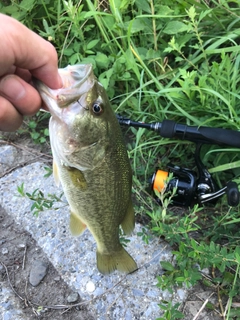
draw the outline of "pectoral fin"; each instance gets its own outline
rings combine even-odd
[[[87,184],[86,180],[82,171],[76,168],[72,167],[64,167],[67,169],[70,176],[71,180],[75,187],[80,188],[81,191],[83,191],[87,190]]]
[[[86,229],[86,225],[82,222],[78,215],[74,213],[71,210],[70,215],[70,230],[73,236],[78,236]]]
[[[135,218],[134,211],[132,203],[132,202],[130,199],[127,211],[123,221],[122,220],[121,226],[125,234],[129,235],[130,234],[131,234],[134,228],[135,224]]]

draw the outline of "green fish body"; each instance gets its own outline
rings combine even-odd
[[[132,177],[131,169],[120,126],[112,109],[103,86],[98,82],[94,75],[91,64],[82,64],[58,69],[64,83],[61,89],[53,90],[36,80],[36,86],[44,102],[48,108],[52,116],[50,120],[49,128],[51,145],[54,161],[53,171],[56,182],[61,183],[71,211],[70,216],[70,229],[73,235],[80,235],[87,226],[97,242],[97,266],[99,271],[105,275],[116,270],[129,273],[137,269],[136,263],[121,245],[119,239],[119,226],[121,226],[125,234],[131,234],[134,228],[135,220],[131,197]]]

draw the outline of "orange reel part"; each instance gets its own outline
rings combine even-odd
[[[155,190],[159,192],[161,192],[164,188],[166,184],[166,183],[169,173],[165,171],[159,170],[158,169],[153,177],[153,190]]]

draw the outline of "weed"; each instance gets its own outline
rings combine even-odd
[[[30,119],[25,119],[24,124],[18,131],[19,134],[30,134],[31,139],[37,144],[44,144],[49,141],[49,135],[48,124],[50,116],[50,114],[46,112],[39,111],[37,114]]]
[[[178,319],[182,319],[184,318],[184,314],[179,311],[178,309],[180,305],[179,303],[172,305],[172,302],[163,301],[159,306],[164,312],[164,317],[158,318],[155,320],[167,320]]]
[[[60,208],[55,206],[53,206],[57,203],[63,203],[62,197],[63,193],[59,196],[58,196],[54,194],[48,194],[46,197],[44,194],[39,188],[35,189],[32,193],[26,192],[25,192],[24,188],[24,184],[22,183],[21,185],[17,187],[17,190],[21,197],[26,197],[32,201],[32,205],[30,209],[35,216],[38,217],[39,213],[45,210],[51,210],[49,209],[56,210]],[[61,207],[66,206],[68,205],[66,203],[61,206]]]

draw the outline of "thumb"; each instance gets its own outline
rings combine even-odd
[[[7,99],[13,104],[20,114],[27,115],[31,115],[37,112],[41,105],[41,99],[36,89],[32,86],[16,75],[8,75],[0,79],[0,95]]]

